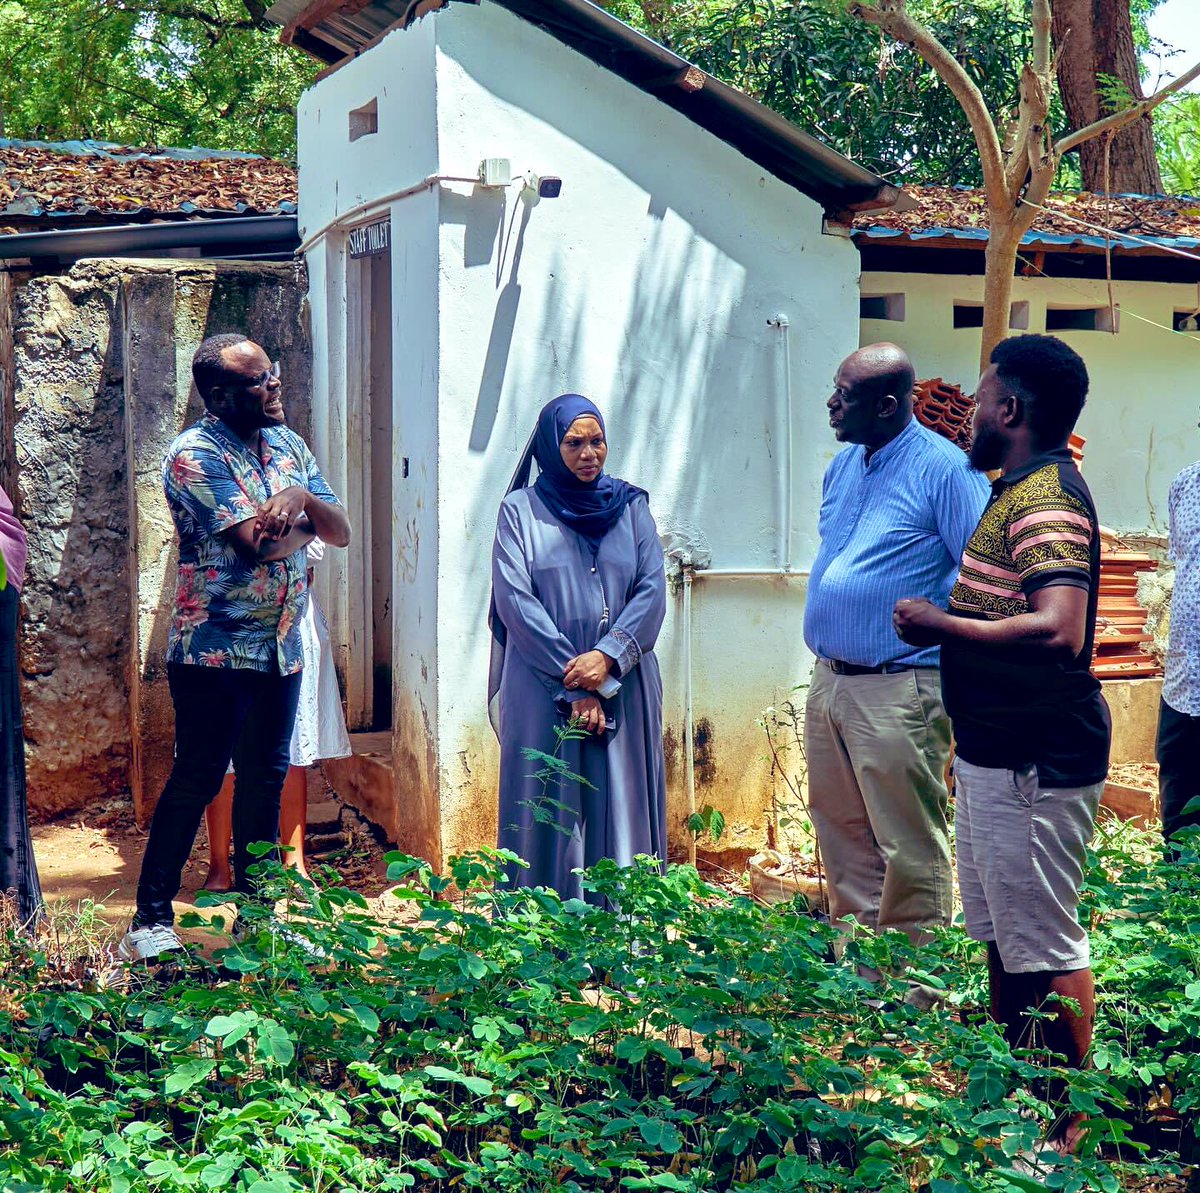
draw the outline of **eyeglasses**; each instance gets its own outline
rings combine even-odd
[[[281,371],[280,367],[280,363],[277,359],[268,370],[266,370],[252,382],[248,381],[244,383],[247,389],[261,389],[268,385],[270,381],[279,379]]]

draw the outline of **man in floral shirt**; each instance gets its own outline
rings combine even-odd
[[[233,816],[235,887],[248,892],[249,844],[277,841],[280,793],[287,768],[303,663],[298,622],[308,596],[304,547],[317,535],[329,546],[345,547],[351,538],[349,520],[304,441],[285,426],[279,371],[259,345],[236,333],[211,337],[198,348],[191,367],[207,415],[175,439],[164,461],[164,490],[179,539],[179,564],[167,659],[176,723],[175,764],[154,813],[139,880],[136,917],[119,946],[123,958],[145,960],[181,946],[173,928],[172,904],[205,807],[217,795],[231,758],[237,771]]]

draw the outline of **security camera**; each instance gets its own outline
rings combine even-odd
[[[526,175],[524,187],[521,194],[522,199],[531,206],[536,205],[542,198],[551,199],[560,197],[562,186],[562,178],[555,176],[542,176],[530,173]]]

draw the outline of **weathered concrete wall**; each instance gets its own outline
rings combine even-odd
[[[125,790],[131,748],[126,688],[128,637],[127,505],[124,498],[123,377],[119,328],[119,275],[81,268],[65,276],[35,279],[17,292],[14,316],[14,431],[18,500],[29,541],[21,641],[30,808],[37,814],[50,814]]]
[[[43,817],[133,789],[142,815],[148,812],[170,764],[173,727],[162,659],[174,579],[173,533],[161,491],[160,466],[165,445],[200,409],[190,390],[190,358],[201,338],[220,331],[243,330],[283,360],[292,424],[307,434],[309,401],[308,342],[302,280],[292,265],[108,260],[81,262],[64,275],[34,279],[13,298],[12,360],[16,497],[30,541],[22,640],[30,808]]]
[[[15,481],[16,471],[14,433],[14,423],[13,306],[18,285],[24,280],[21,275],[6,271],[0,273],[0,485],[16,504],[18,496]]]

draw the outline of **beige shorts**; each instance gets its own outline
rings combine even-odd
[[[955,760],[956,796],[955,828],[958,876],[966,929],[971,938],[995,943],[1006,972],[1071,971],[1090,965],[1089,940],[1077,917],[1087,846],[1091,839],[1103,782],[1086,787],[1049,789],[1040,787],[1035,767],[1029,766],[1018,771],[978,767],[960,758]]]

